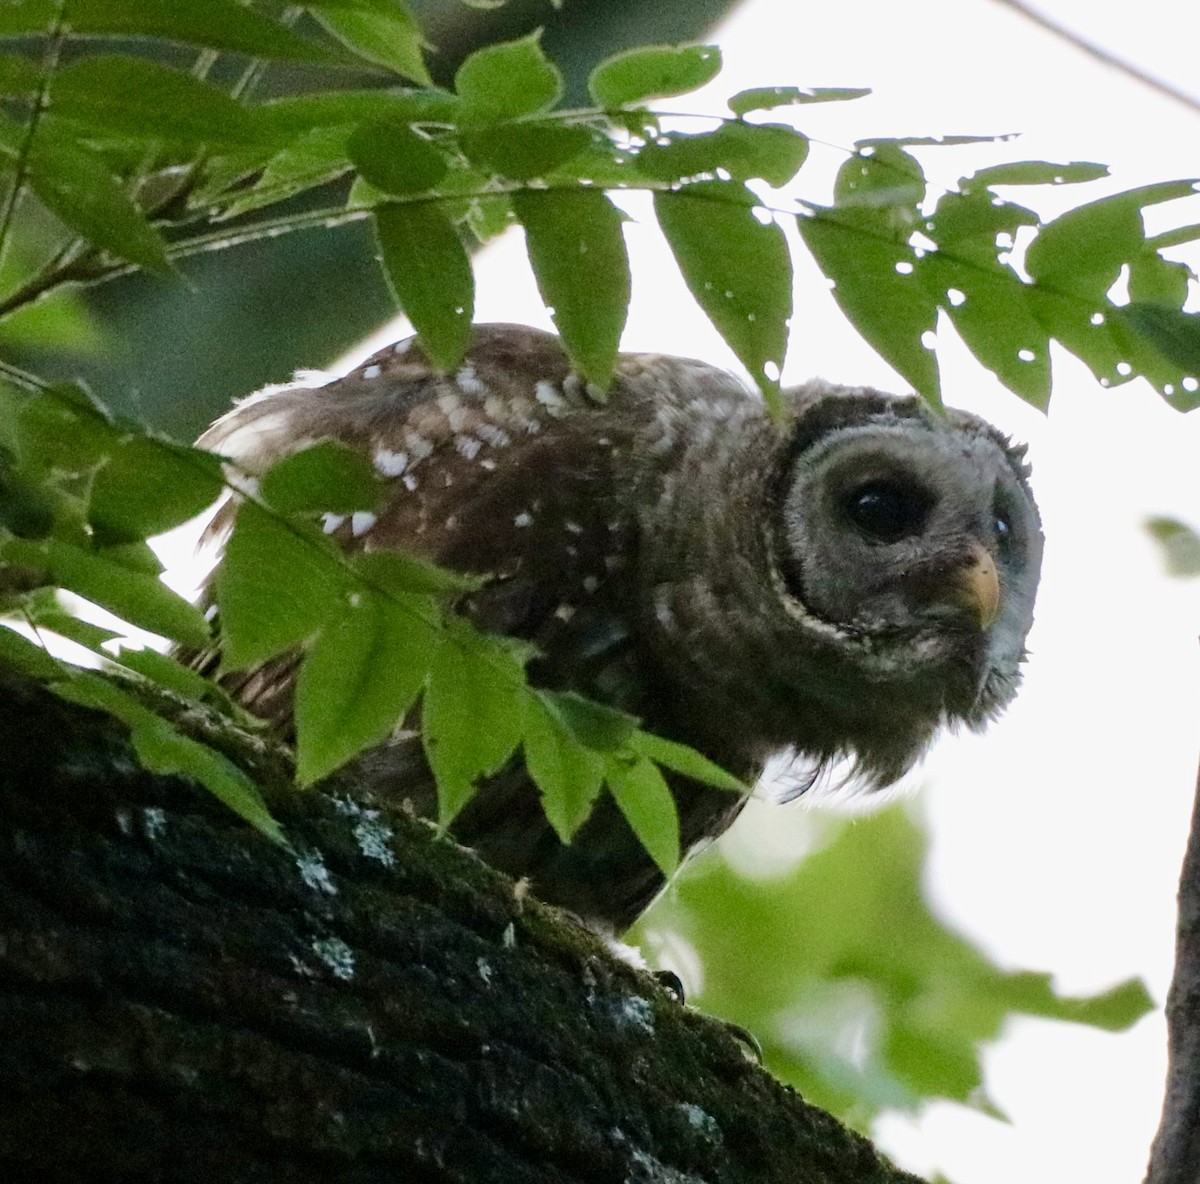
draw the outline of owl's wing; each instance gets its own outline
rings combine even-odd
[[[477,327],[467,358],[455,374],[439,375],[411,340],[378,353],[348,376],[320,387],[280,389],[248,400],[215,425],[201,443],[257,473],[288,452],[323,439],[338,439],[367,457],[388,487],[377,512],[325,517],[325,529],[348,550],[399,549],[484,579],[460,607],[481,629],[529,640],[539,652],[528,668],[535,684],[578,691],[643,718],[653,728],[670,694],[657,685],[656,663],[640,649],[634,581],[638,547],[636,493],[621,460],[635,452],[630,416],[601,401],[572,371],[556,337],[521,326]],[[627,926],[661,887],[661,875],[608,796],[603,797],[573,844],[564,848],[550,826],[522,763],[517,759],[485,784],[456,820],[453,833],[496,867],[532,879],[538,895],[619,929]],[[361,756],[356,769],[375,791],[409,799],[422,814],[436,812],[436,791],[419,742],[409,735]],[[229,690],[257,713],[289,724],[295,659],[285,657],[225,680]],[[685,846],[711,833],[740,805],[736,797],[690,783],[675,784]]]
[[[484,586],[462,607],[481,629],[530,640],[543,654],[542,680],[583,689],[597,668],[624,646],[630,632],[613,592],[632,553],[634,522],[623,512],[613,477],[613,457],[622,442],[595,427],[604,410],[574,374],[555,337],[521,326],[488,326],[477,329],[472,349],[456,374],[440,375],[411,340],[387,348],[345,377],[323,386],[278,388],[250,398],[212,427],[200,443],[257,474],[291,451],[331,437],[352,447],[371,462],[387,488],[378,512],[324,516],[325,530],[348,550],[402,550],[484,579]],[[232,680],[249,707],[273,718],[288,712],[289,662],[283,660]],[[212,532],[227,532],[234,512],[232,506],[217,517]],[[617,697],[635,711],[637,690],[631,687]]]

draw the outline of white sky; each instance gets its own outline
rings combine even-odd
[[[1063,989],[1083,993],[1140,974],[1161,1001],[1170,979],[1177,870],[1184,845],[1200,734],[1200,581],[1167,580],[1140,521],[1148,514],[1170,514],[1200,525],[1200,412],[1181,417],[1140,382],[1105,393],[1074,358],[1056,355],[1053,406],[1048,419],[1018,403],[945,332],[939,353],[947,401],[979,412],[1029,442],[1049,546],[1025,692],[1005,721],[984,738],[949,741],[931,757],[923,797],[934,835],[931,882],[942,911],[1006,966],[1053,971]],[[789,0],[749,0],[717,34],[727,66],[705,96],[663,104],[672,109],[723,111],[723,97],[750,85],[870,86],[868,100],[799,109],[797,127],[836,146],[871,135],[1023,133],[1020,140],[992,148],[925,150],[920,154],[932,181],[945,181],[1002,159],[1094,160],[1114,166],[1112,190],[1200,173],[1200,117],[1100,65],[989,0],[926,0],[919,8],[883,0],[800,7]],[[885,1120],[880,1142],[904,1166],[926,1175],[941,1169],[957,1184],[1059,1179],[1128,1184],[1141,1179],[1158,1114],[1165,1068],[1165,1024],[1157,1013],[1119,1036],[1034,1020],[1017,1021],[987,1059],[988,1092],[1015,1121],[1010,1127],[948,1105],[932,1105],[919,1121]],[[1142,0],[1137,6],[1046,0],[1043,11],[1182,87],[1194,82],[1200,6],[1172,0]],[[635,269],[634,298],[624,348],[683,353],[732,367],[731,355],[691,302],[648,218],[628,229]],[[787,382],[814,375],[901,390],[905,385],[847,326],[814,270],[800,266]],[[515,233],[479,258],[477,319],[522,321],[549,327]],[[1014,191],[1017,198],[1047,213],[1103,194],[1105,182],[1092,186]],[[771,808],[768,819],[740,823],[731,840],[742,848],[787,840],[784,811]],[[815,148],[797,191],[819,199],[843,153]],[[1200,220],[1195,208],[1175,214],[1179,224]]]

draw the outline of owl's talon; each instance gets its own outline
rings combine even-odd
[[[679,976],[669,969],[653,971],[653,976],[664,990],[671,995],[681,1005],[686,1004],[685,989]]]

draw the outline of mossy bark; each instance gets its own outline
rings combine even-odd
[[[534,900],[419,820],[361,799],[347,783],[299,794],[286,788],[286,766],[259,745],[225,739],[254,770],[293,847],[273,845],[184,778],[153,776],[137,766],[120,724],[15,678],[0,680],[0,1179],[52,1181],[420,1181],[512,1184],[579,1181],[900,1183],[914,1179],[892,1168],[865,1142],[773,1080],[722,1025],[680,1004],[652,978],[614,959],[596,937]]]

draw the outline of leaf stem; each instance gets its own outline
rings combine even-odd
[[[48,106],[50,83],[59,60],[65,35],[65,16],[67,0],[59,0],[54,22],[49,31],[43,62],[43,72],[30,114],[29,121],[18,152],[12,184],[6,196],[3,209],[0,213],[0,268],[3,265],[16,212],[25,188],[33,142],[42,115]]]

